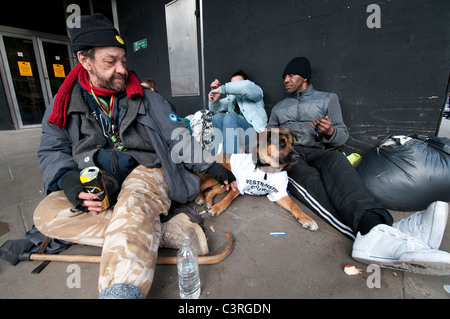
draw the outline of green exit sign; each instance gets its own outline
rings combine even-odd
[[[138,50],[147,48],[147,39],[142,39],[144,40],[140,40],[133,43],[134,52],[138,51]]]

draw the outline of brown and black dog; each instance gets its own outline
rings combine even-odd
[[[283,172],[287,170],[298,161],[299,156],[292,146],[294,139],[298,138],[295,132],[289,129],[270,129],[258,134],[256,149],[252,154],[253,167],[247,172],[248,174],[250,170],[256,173],[258,169],[260,175],[265,173],[264,179],[268,173],[272,173]],[[216,180],[209,175],[205,174],[201,178],[200,192],[196,200],[197,205],[202,205],[206,203],[207,208],[211,216],[218,216],[225,211],[234,199],[240,194],[240,190],[233,192],[231,189],[228,194],[218,203],[213,206],[213,200],[215,196],[226,191]],[[275,202],[291,213],[303,227],[312,231],[316,231],[318,227],[315,221],[305,214],[292,200],[288,194]],[[232,171],[232,166],[230,162],[232,154],[217,154],[216,160],[228,169]],[[272,174],[271,179],[276,178],[287,179],[286,175]],[[239,174],[233,173],[237,180],[238,188],[240,184]]]

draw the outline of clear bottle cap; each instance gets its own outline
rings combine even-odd
[[[181,247],[189,247],[190,245],[190,238],[186,236],[182,238],[181,241]]]

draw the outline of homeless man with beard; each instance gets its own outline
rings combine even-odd
[[[208,254],[208,248],[205,235],[199,225],[191,222],[186,214],[179,214],[162,224],[159,215],[167,215],[172,200],[183,204],[196,198],[199,187],[199,178],[186,169],[211,174],[227,187],[234,189],[236,185],[234,176],[199,146],[193,146],[194,152],[174,152],[174,147],[181,142],[184,149],[191,150],[192,143],[196,143],[185,126],[172,111],[169,103],[156,93],[143,87],[135,74],[126,69],[126,47],[112,23],[101,13],[88,16],[81,16],[81,27],[69,29],[72,48],[80,63],[69,73],[43,118],[41,144],[37,151],[47,196],[37,207],[34,214],[35,225],[46,236],[82,244],[102,247],[98,287],[100,298],[142,298],[147,295],[151,287],[159,247],[178,248],[180,238],[188,234],[199,255]],[[98,166],[103,173],[112,204],[108,209],[101,211],[97,195],[84,192],[80,179],[80,170],[91,166]],[[172,136],[174,132],[179,132],[177,136]]]

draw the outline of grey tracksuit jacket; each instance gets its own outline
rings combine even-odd
[[[304,146],[324,149],[326,145],[333,147],[337,147],[342,145],[349,139],[349,133],[347,128],[343,121],[342,114],[337,94],[324,92],[316,91],[310,83],[307,89],[292,95],[282,100],[274,106],[267,126],[268,129],[276,127],[289,128],[293,130],[299,135],[299,140],[294,144]],[[310,124],[316,119],[325,117],[329,117],[333,123],[335,130],[334,134],[329,139],[324,137],[320,142],[316,142],[314,130]]]

